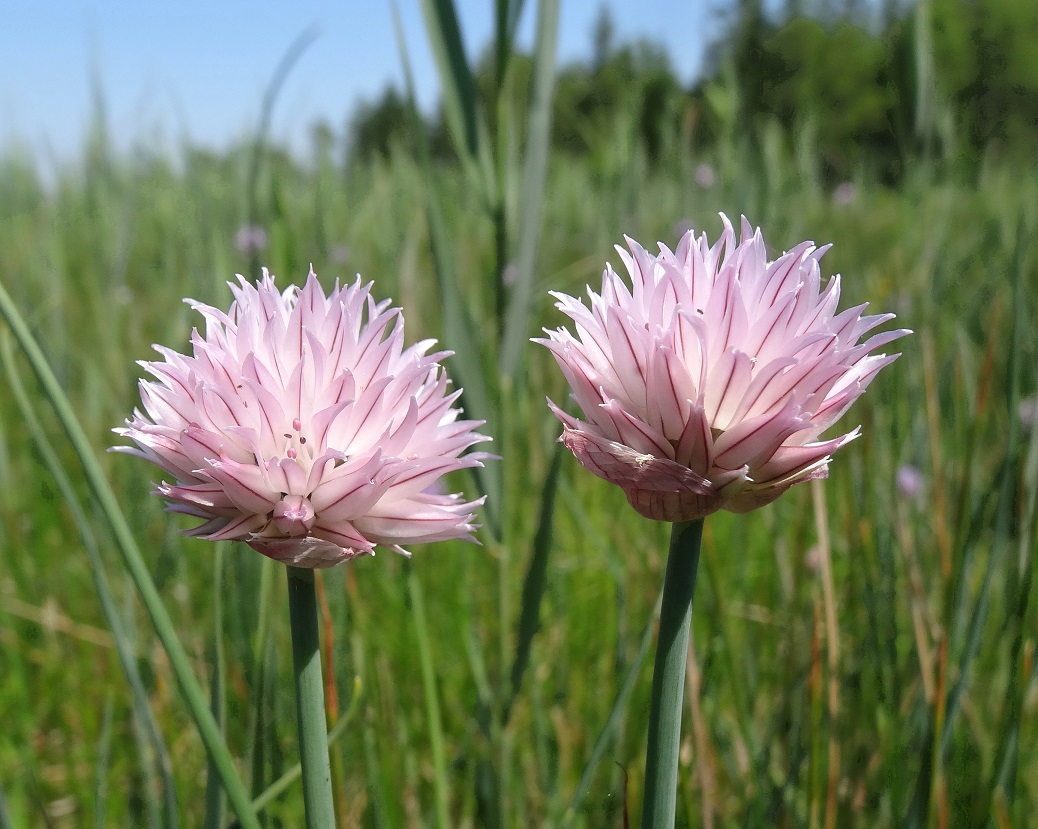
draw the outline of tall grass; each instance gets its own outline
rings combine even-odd
[[[863,435],[834,461],[821,512],[810,487],[796,488],[774,505],[738,521],[719,514],[707,521],[689,661],[692,715],[681,762],[679,826],[1023,826],[1038,807],[1036,604],[1030,600],[1038,473],[1035,431],[1022,426],[1018,406],[1038,388],[1038,355],[1028,324],[1037,317],[1035,247],[1038,177],[995,160],[962,174],[916,169],[898,191],[856,181],[856,201],[835,204],[812,171],[809,135],[792,144],[768,137],[766,124],[756,144],[768,148],[764,159],[736,142],[692,159],[677,140],[652,164],[632,141],[636,112],[622,113],[592,160],[549,157],[538,221],[505,199],[501,173],[521,160],[479,140],[473,163],[432,170],[402,150],[383,162],[347,169],[298,165],[271,149],[256,176],[247,151],[215,156],[185,147],[179,159],[147,152],[114,157],[100,138],[44,189],[33,158],[0,160],[0,278],[40,339],[144,551],[153,578],[198,677],[216,693],[218,720],[255,798],[295,764],[285,586],[252,551],[181,540],[153,498],[145,469],[102,451],[136,401],[136,359],[146,359],[152,342],[183,345],[195,323],[184,296],[223,306],[225,280],[254,265],[233,249],[258,195],[271,243],[262,260],[287,284],[313,263],[323,281],[361,273],[407,312],[412,338],[443,337],[453,346],[437,270],[457,284],[480,354],[497,354],[508,314],[498,318],[501,264],[538,225],[530,255],[531,316],[523,336],[558,322],[545,291],[581,292],[627,234],[676,242],[676,222],[717,232],[716,212],[745,213],[782,247],[805,238],[836,243],[822,263],[845,276],[845,303],[872,300],[918,332],[848,417],[863,423]],[[499,387],[497,367],[482,363],[504,495],[496,505],[501,532],[485,533],[483,549],[452,542],[417,551],[411,565],[387,553],[325,573],[327,671],[350,721],[332,751],[342,826],[621,826],[626,780],[638,781],[644,759],[649,671],[642,660],[664,566],[666,527],[647,528],[622,495],[555,454],[556,427],[543,398],[565,399],[548,354],[529,345],[519,351],[524,382]],[[182,825],[199,825],[206,813],[206,754],[175,689],[173,675],[90,498],[75,476],[62,483],[12,394],[0,396],[0,826],[175,825],[162,800],[165,749]],[[30,387],[31,418],[65,470],[76,467],[53,413]],[[303,798],[297,785],[268,797],[266,825],[300,825]],[[925,485],[913,498],[896,490],[896,469],[910,463],[923,473]],[[710,161],[720,180],[707,190],[692,181],[696,163]],[[549,532],[541,493],[548,482],[555,504]],[[642,799],[636,782],[626,786],[628,812]],[[490,176],[474,199],[473,176]],[[823,556],[834,591],[825,596]]]

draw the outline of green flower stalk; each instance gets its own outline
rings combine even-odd
[[[643,827],[673,826],[675,818],[683,697],[693,602],[701,545],[703,518],[690,522],[681,522],[673,524],[661,607],[659,633],[653,676],[648,731],[643,818]]]
[[[295,687],[297,702],[297,726],[302,773],[305,813],[308,827],[335,827],[335,821],[319,642],[319,618],[313,569],[288,567],[288,593]]]

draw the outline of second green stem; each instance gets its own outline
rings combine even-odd
[[[677,522],[673,525],[663,592],[651,695],[642,822],[642,829],[673,829],[675,823],[678,768],[684,688],[692,608],[701,544],[703,518],[689,522]]]

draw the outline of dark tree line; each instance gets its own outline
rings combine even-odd
[[[846,176],[863,163],[888,180],[897,180],[908,161],[923,153],[968,161],[989,150],[1004,153],[1028,152],[1038,137],[1038,62],[1030,56],[1038,30],[1038,4],[1033,0],[926,0],[926,6],[899,6],[896,0],[885,0],[879,8],[854,0],[837,7],[832,0],[821,0],[810,7],[802,0],[791,0],[781,16],[768,16],[759,0],[736,0],[722,34],[711,47],[704,74],[689,88],[676,77],[665,50],[651,42],[615,43],[615,31],[605,10],[593,30],[589,59],[560,68],[552,124],[554,152],[593,158],[600,144],[626,126],[651,161],[674,147],[704,151],[735,132],[751,141],[764,122],[778,123],[790,142],[810,136],[825,170],[833,179]],[[391,86],[377,101],[359,106],[348,123],[348,159],[354,163],[389,155],[393,147],[413,148],[415,124],[404,96]],[[508,81],[515,140],[521,141],[531,71],[529,59],[519,55],[513,62]],[[453,151],[440,113],[421,121],[435,156],[449,161]],[[477,85],[487,100],[496,81],[490,55],[477,65]],[[495,108],[485,108],[491,130],[497,130]],[[735,107],[718,107],[719,90]]]

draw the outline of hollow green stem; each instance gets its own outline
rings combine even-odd
[[[690,522],[677,522],[673,525],[664,585],[651,695],[642,822],[642,829],[673,829],[675,823],[678,764],[685,675],[692,608],[701,543],[703,519]]]
[[[319,619],[314,574],[311,569],[288,567],[288,592],[297,712],[297,723],[307,829],[328,829],[335,826],[335,822],[319,644]]]

